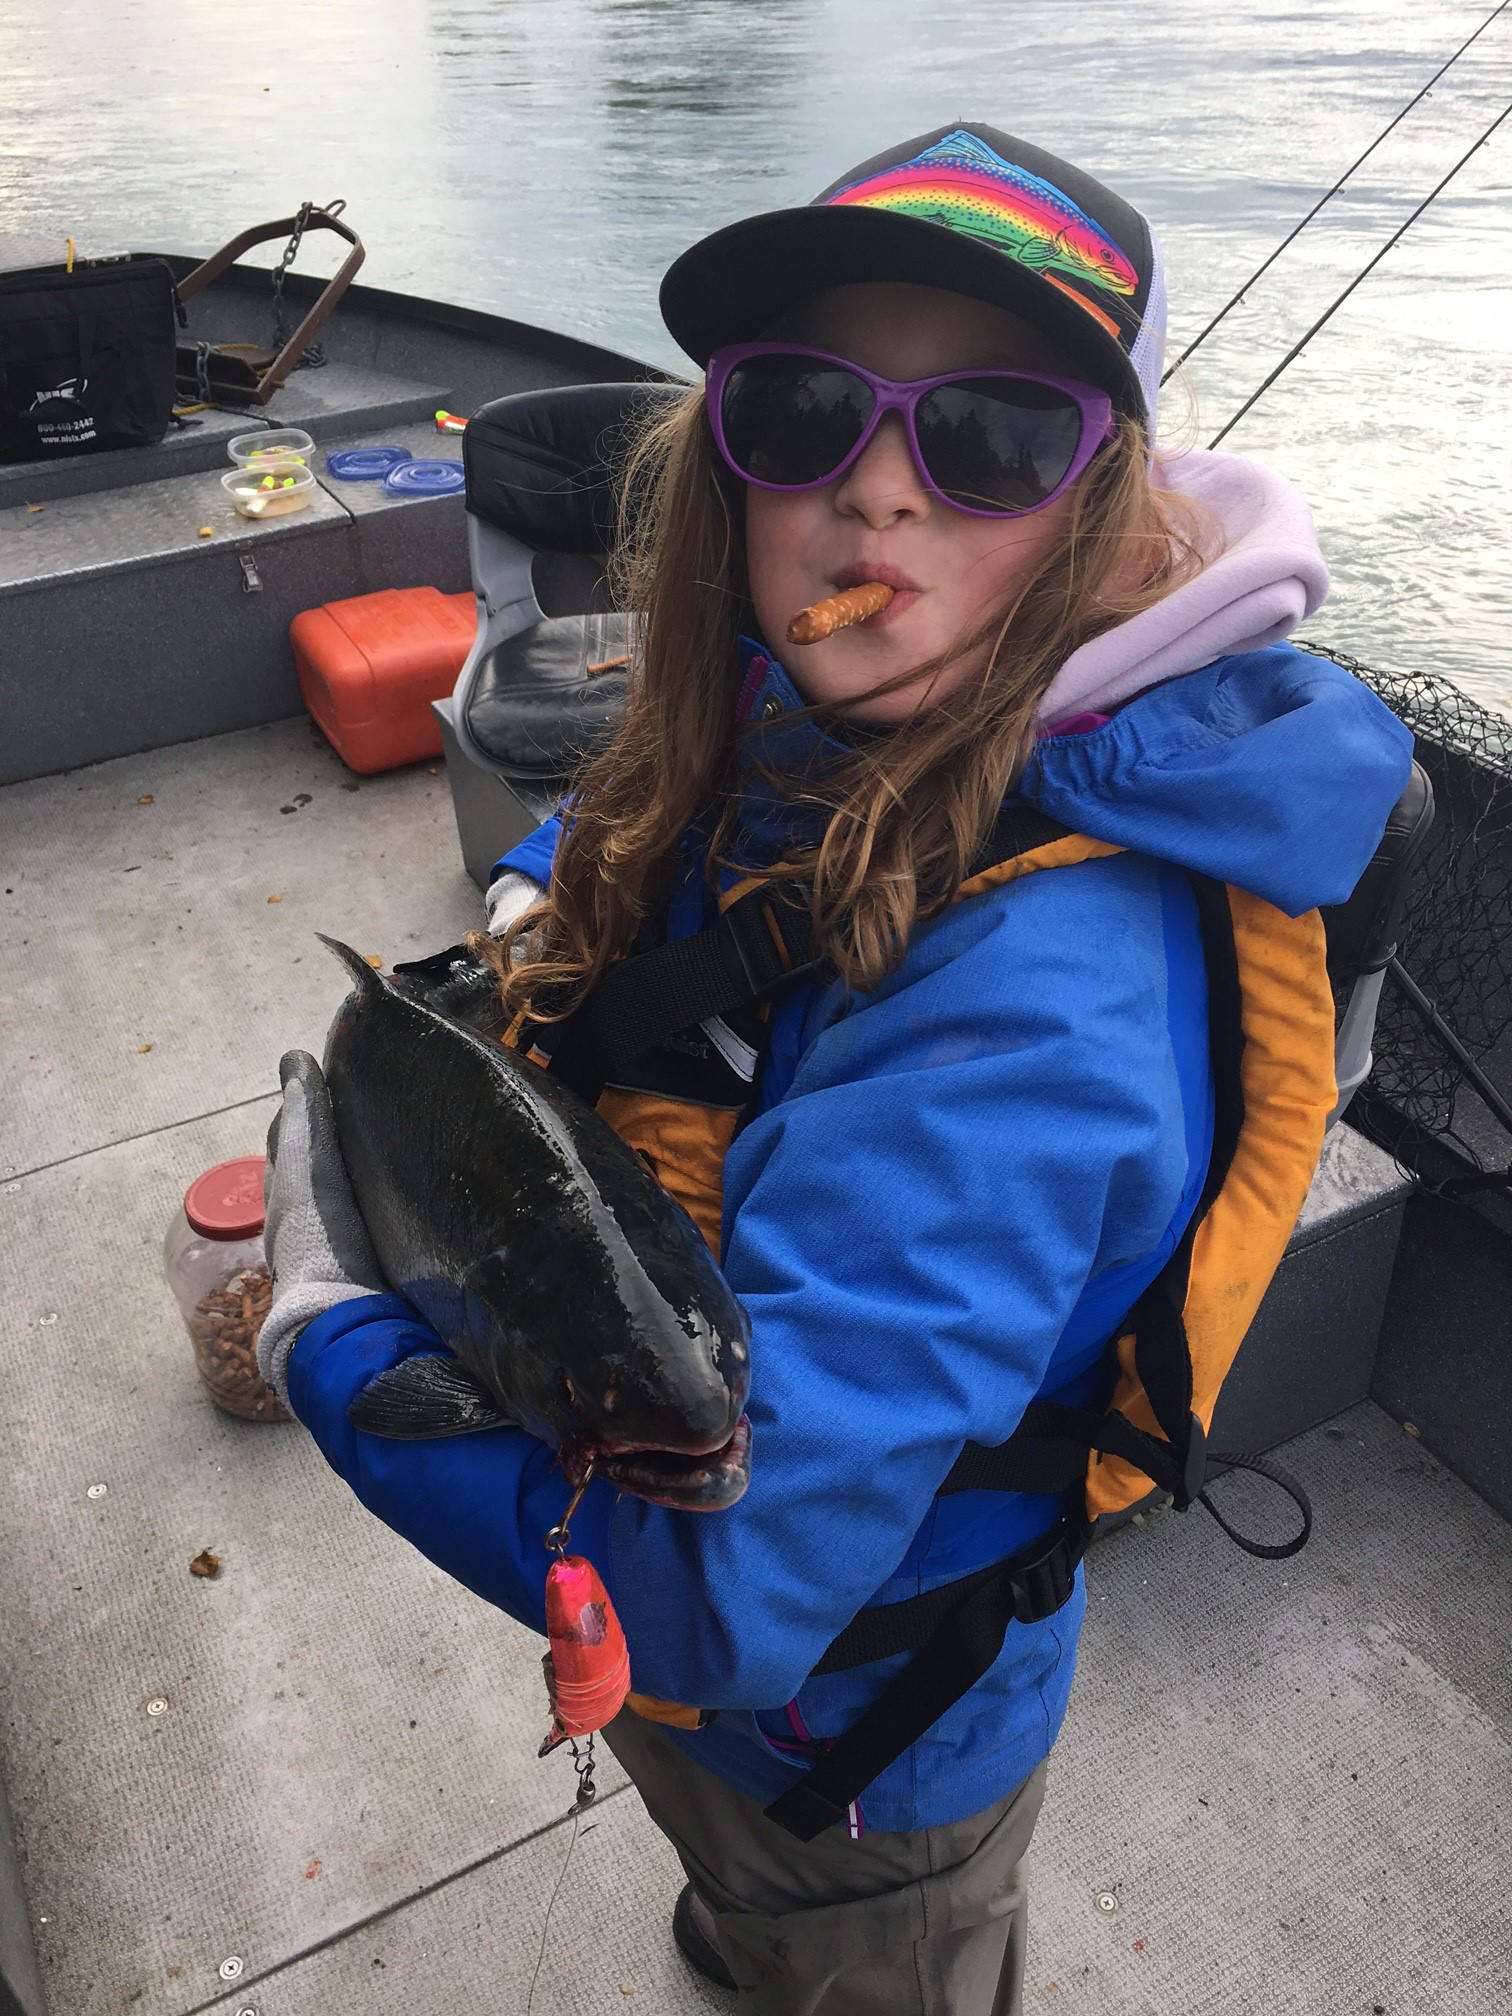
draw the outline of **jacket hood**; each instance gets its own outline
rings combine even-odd
[[[1241,886],[1292,914],[1346,899],[1367,864],[1410,771],[1412,735],[1368,688],[1339,666],[1279,641],[1323,603],[1329,578],[1305,500],[1283,476],[1248,458],[1197,450],[1156,461],[1156,481],[1198,502],[1212,527],[1212,547],[1199,574],[1156,604],[1074,652],[1048,688],[1041,712],[1049,727],[1019,785],[1023,796],[1071,827]],[[1084,733],[1056,733],[1056,723],[1117,708],[1112,718]]]
[[[1110,710],[1157,682],[1207,665],[1223,653],[1249,653],[1279,640],[1320,607],[1328,591],[1329,577],[1307,504],[1292,484],[1262,464],[1236,455],[1196,450],[1154,461],[1153,478],[1160,486],[1191,498],[1202,508],[1212,535],[1201,573],[1148,609],[1074,651],[1047,690],[1039,713],[1050,725],[1081,712]]]
[[[1345,900],[1360,879],[1411,771],[1412,735],[1366,685],[1334,663],[1284,643],[1236,654],[1147,690],[1090,733],[1043,737],[1020,781],[1020,795],[1071,828],[1240,886],[1292,915]]]

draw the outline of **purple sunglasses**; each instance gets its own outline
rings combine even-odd
[[[1007,370],[957,372],[914,381],[891,381],[843,358],[807,346],[754,342],[718,349],[708,359],[706,401],[717,449],[732,471],[746,482],[771,491],[819,489],[839,478],[859,458],[887,411],[900,412],[916,465],[931,491],[955,509],[977,517],[1010,518],[1044,509],[1074,483],[1115,429],[1111,399],[1098,388],[1058,376]]]

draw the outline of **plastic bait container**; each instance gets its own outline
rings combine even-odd
[[[216,1406],[247,1421],[284,1421],[291,1418],[257,1371],[256,1342],[271,1301],[271,1283],[262,1242],[264,1157],[246,1156],[212,1167],[191,1184],[164,1240],[165,1272],[189,1331],[199,1375]]]
[[[280,464],[307,467],[314,452],[314,440],[304,429],[286,428],[254,432],[231,438],[227,450],[230,460],[239,467],[261,463],[265,468]]]
[[[316,485],[314,474],[308,467],[292,464],[250,463],[245,466],[228,471],[221,476],[221,484],[239,514],[254,519],[281,517],[306,509],[312,501]]]

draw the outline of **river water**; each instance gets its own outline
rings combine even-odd
[[[247,224],[342,194],[370,253],[362,279],[575,331],[675,367],[680,361],[655,311],[659,273],[696,235],[754,210],[798,202],[879,148],[958,117],[986,120],[1084,164],[1147,212],[1167,250],[1173,357],[1487,14],[1492,0],[1141,0],[677,0],[289,0],[237,14],[192,0],[0,0],[0,225],[71,230],[100,242],[202,253]],[[1223,445],[1279,467],[1310,499],[1336,585],[1305,634],[1389,667],[1438,670],[1484,701],[1512,710],[1512,120],[1471,161]],[[1162,435],[1204,444],[1512,97],[1512,10],[1488,29],[1267,274],[1166,391]]]

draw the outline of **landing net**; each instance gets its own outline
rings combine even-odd
[[[1300,647],[1337,663],[1368,684],[1417,737],[1416,755],[1434,786],[1436,817],[1428,843],[1411,876],[1398,936],[1400,960],[1504,1098],[1512,1093],[1512,720],[1483,707],[1444,678],[1429,672],[1394,672],[1364,665],[1347,655],[1310,642]],[[1505,1168],[1512,1159],[1512,1143],[1465,1084],[1463,1070],[1387,975],[1377,1020],[1372,1075],[1350,1114],[1412,1171],[1431,1174],[1431,1143],[1448,1143],[1478,1168]]]

